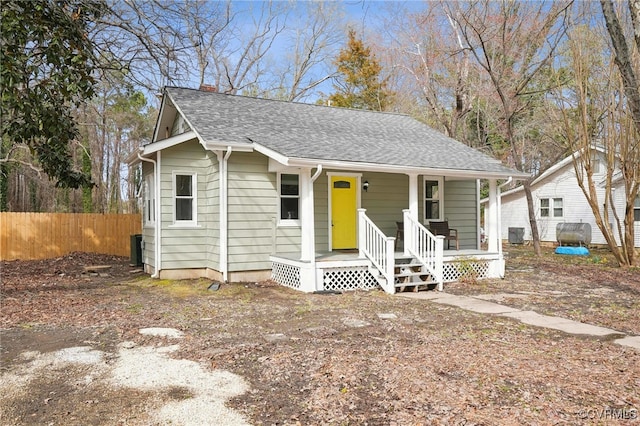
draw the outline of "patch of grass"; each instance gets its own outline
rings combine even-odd
[[[295,314],[296,316],[300,316],[311,312],[313,307],[311,301],[307,300],[306,304],[296,306]]]
[[[125,309],[129,312],[133,314],[137,314],[141,312],[143,308],[143,305],[140,303],[135,303],[127,306]]]
[[[210,280],[202,279],[182,280],[156,279],[149,278],[132,283],[133,286],[149,289],[158,289],[163,291],[172,296],[182,298],[190,296],[206,294],[208,286],[210,285]]]
[[[218,292],[212,292],[217,295],[227,297],[231,297],[243,303],[247,303],[252,301],[255,296],[255,290],[251,288],[240,283],[223,284]]]
[[[479,270],[478,272],[477,267],[478,259],[471,257],[462,257],[456,260],[459,274],[460,274],[459,279],[460,282],[471,284],[478,284]]]

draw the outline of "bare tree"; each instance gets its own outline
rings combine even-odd
[[[615,55],[613,62],[609,58],[610,46],[606,44],[605,30],[593,25],[593,15],[587,15],[588,23],[578,28],[569,35],[566,66],[571,76],[571,83],[555,92],[556,103],[560,109],[565,139],[572,151],[582,154],[574,157],[574,166],[578,182],[592,210],[598,227],[605,238],[610,249],[621,266],[634,265],[634,204],[640,193],[640,101],[637,78],[639,58],[637,52],[639,38],[638,21],[639,3],[630,1],[627,15],[622,8],[617,13],[611,1],[601,1],[605,24]],[[603,151],[606,164],[606,177],[604,182],[596,182],[594,178],[595,161],[591,153],[594,149]],[[616,200],[616,189],[621,187],[624,195],[622,212]],[[631,27],[635,36],[636,49],[626,41],[632,40]],[[619,15],[627,25],[621,25]],[[603,186],[604,193],[598,191]]]
[[[473,85],[469,61],[469,51],[462,38],[458,21],[451,18],[457,11],[451,9],[451,5],[443,2],[428,4],[426,9],[420,13],[409,13],[405,10],[390,12],[385,21],[385,28],[392,42],[388,48],[387,63],[394,71],[395,83],[402,89],[396,90],[417,97],[418,101],[410,103],[425,111],[422,115],[433,125],[442,129],[449,136],[462,139],[462,132],[460,122],[472,109],[473,97],[469,88]],[[450,25],[442,25],[446,21]]]
[[[277,85],[285,100],[293,101],[302,99],[324,82],[335,76],[335,71],[330,69],[330,59],[336,55],[337,46],[344,38],[342,29],[336,17],[340,16],[338,4],[327,2],[300,3],[295,11],[298,15],[294,17],[298,23],[295,28],[288,28],[289,37],[285,42],[287,49],[286,61],[275,69],[279,80]]]
[[[500,109],[500,132],[511,153],[510,158],[514,166],[521,171],[528,171],[532,169],[528,153],[526,137],[519,138],[522,142],[518,144],[518,125],[527,114],[533,109],[541,94],[548,90],[548,84],[540,80],[542,73],[550,66],[559,44],[566,32],[566,21],[572,1],[554,2],[527,2],[482,0],[469,3],[455,3],[455,13],[450,17],[458,24],[465,43],[475,61],[486,74]],[[535,210],[530,185],[535,176],[524,182],[524,190],[528,204],[529,218],[535,254],[541,253]]]
[[[637,50],[640,49],[640,0],[628,0],[629,13],[629,17],[631,21],[635,44],[635,53],[632,46],[626,41],[632,37],[626,35],[613,4],[613,0],[601,0],[601,5],[608,32],[615,52],[615,62],[621,74],[624,84],[624,92],[636,127],[640,132],[640,87],[638,79],[638,67]]]

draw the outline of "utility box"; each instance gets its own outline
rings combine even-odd
[[[577,245],[581,246],[591,244],[592,234],[591,225],[588,223],[559,223],[556,227],[556,240],[561,246],[566,245]]]
[[[142,235],[140,234],[130,235],[130,266],[143,266],[142,257]]]
[[[510,244],[524,244],[524,232],[525,232],[524,228],[520,227],[509,227],[508,230],[508,240]]]

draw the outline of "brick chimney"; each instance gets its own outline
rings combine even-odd
[[[218,91],[216,86],[206,84],[202,84],[200,87],[199,91],[210,92],[216,92]]]

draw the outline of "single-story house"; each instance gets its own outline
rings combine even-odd
[[[540,240],[544,242],[557,242],[556,228],[559,223],[588,223],[591,228],[591,244],[606,245],[607,243],[602,233],[596,225],[594,216],[586,198],[578,184],[573,162],[574,155],[578,159],[582,153],[578,152],[563,159],[538,176],[531,184],[532,193]],[[507,240],[509,236],[509,229],[520,228],[524,230],[524,240],[531,240],[531,231],[529,222],[528,209],[523,187],[520,186],[501,194],[501,238]],[[595,147],[591,151],[594,170],[593,179],[597,186],[598,198],[604,203],[605,181],[607,170],[603,148]],[[619,215],[624,215],[625,207],[624,180],[614,174],[613,185],[613,195],[615,207]],[[640,247],[640,196],[635,200],[635,247]],[[609,216],[613,221],[613,213]]]
[[[141,148],[132,164],[141,163],[144,184],[142,254],[145,271],[160,278],[207,277],[214,280],[239,282],[272,279],[281,284],[306,292],[380,287],[390,293],[407,286],[437,285],[457,279],[471,269],[477,278],[504,276],[504,263],[500,239],[495,236],[483,251],[480,244],[480,179],[488,179],[491,194],[487,209],[490,225],[498,229],[498,180],[526,177],[494,159],[444,135],[406,115],[252,98],[184,88],[166,87],[152,140]],[[445,220],[455,238],[455,242],[433,234],[427,228],[437,220],[441,226]]]

